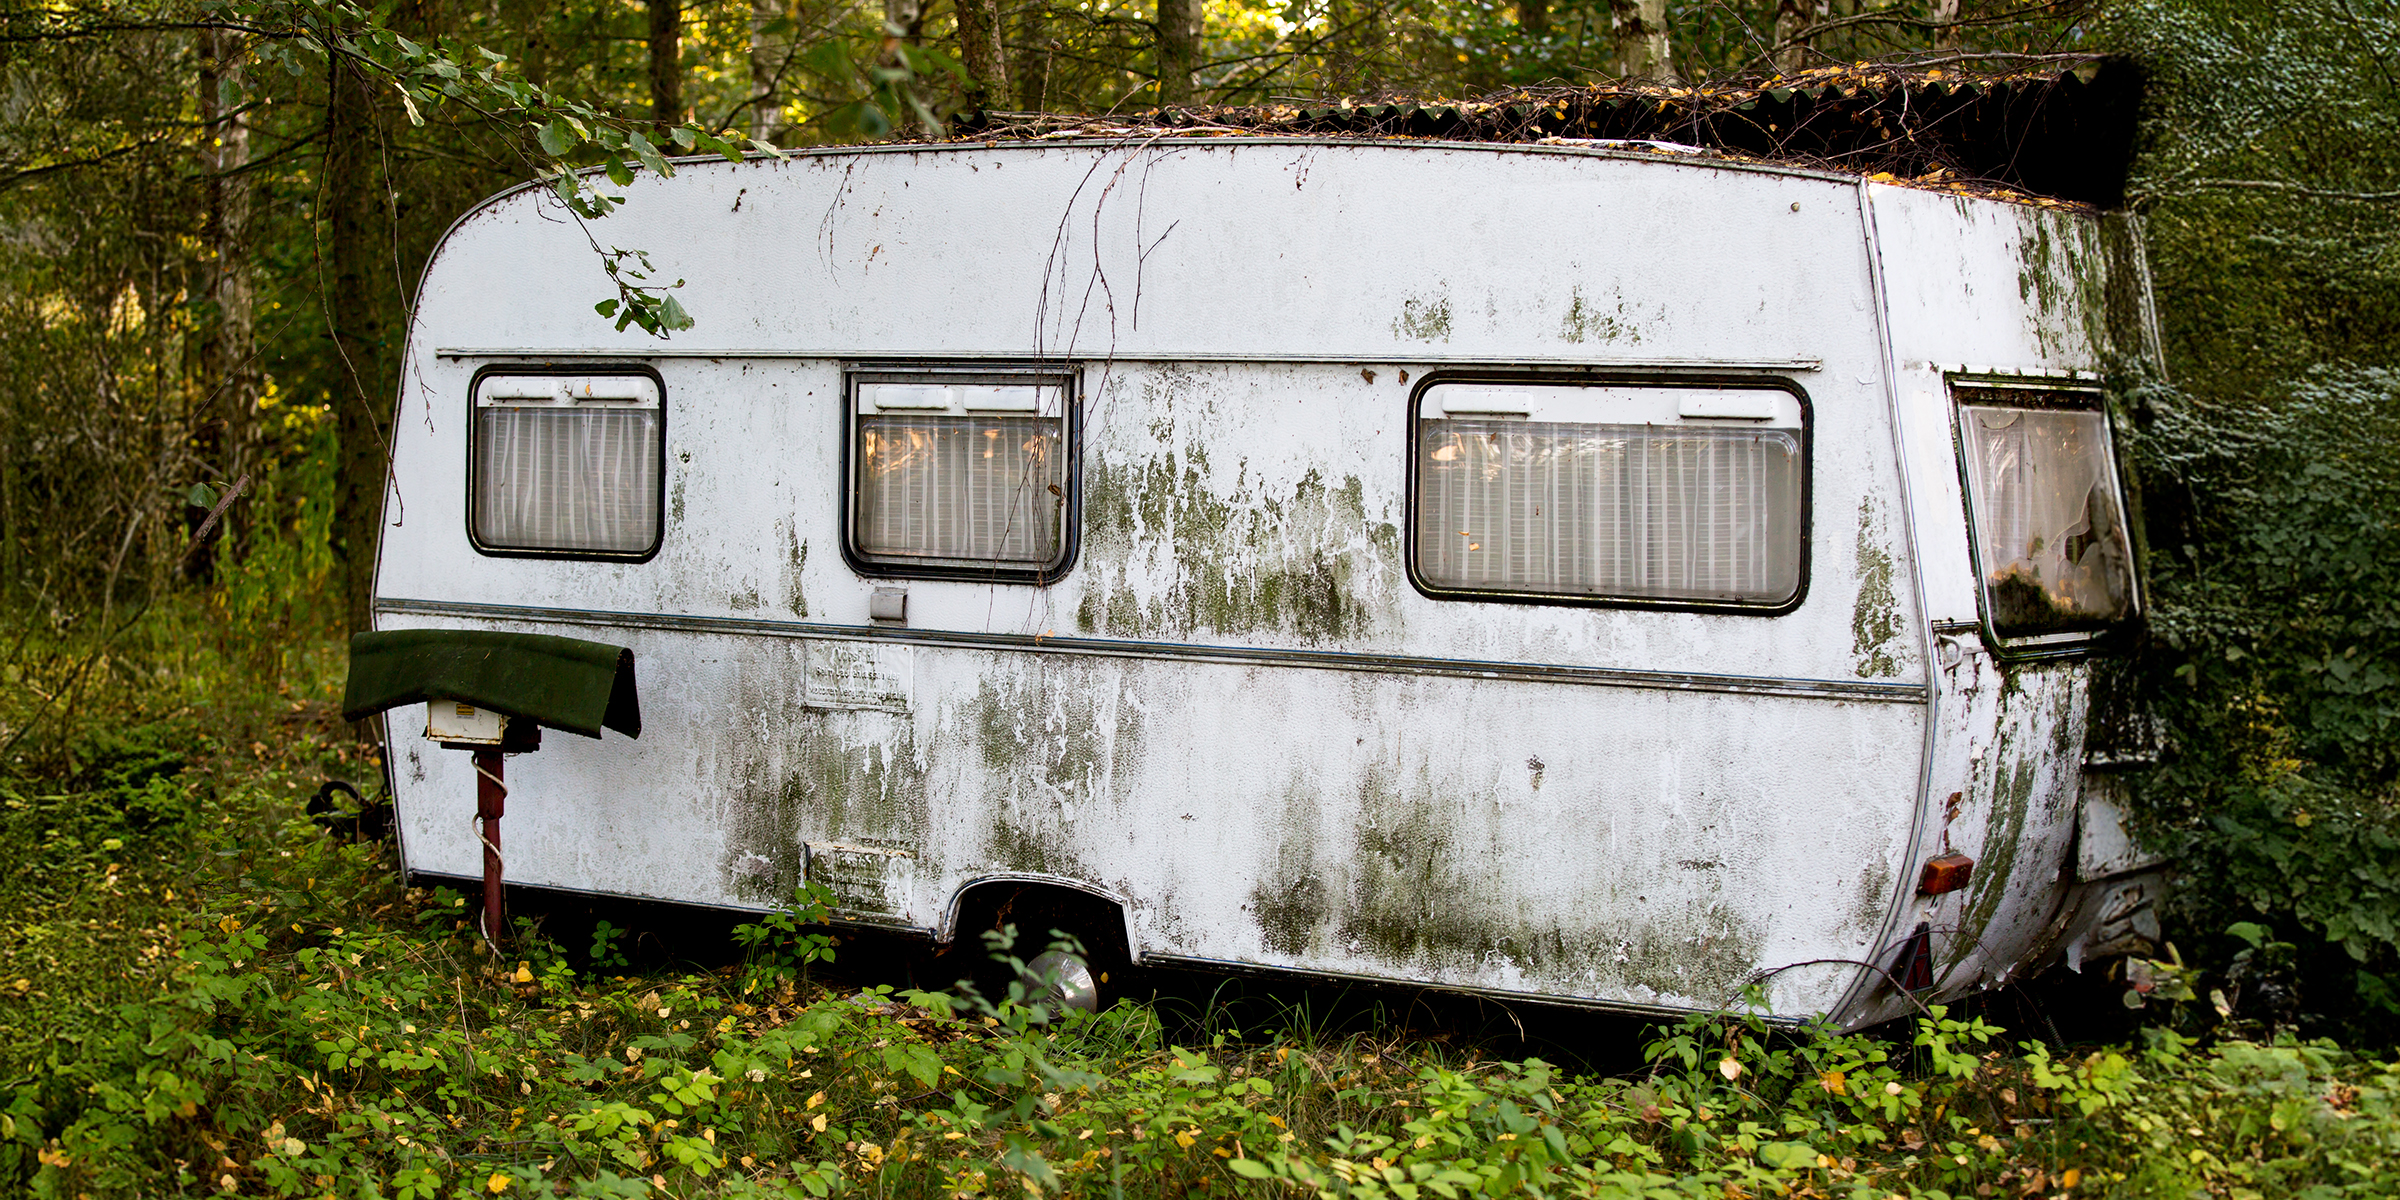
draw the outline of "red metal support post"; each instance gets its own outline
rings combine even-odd
[[[503,864],[500,845],[500,825],[507,790],[503,782],[503,755],[498,748],[474,751],[474,763],[477,779],[477,818],[483,851],[483,887],[481,923],[485,938],[496,950],[506,931],[503,897]]]

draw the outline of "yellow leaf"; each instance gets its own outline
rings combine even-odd
[[[811,1096],[805,1103],[805,1108],[814,1109],[824,1102],[826,1098],[826,1093],[819,1091]]]
[[[1731,1081],[1737,1080],[1742,1073],[1743,1068],[1733,1057],[1727,1057],[1718,1063],[1718,1071],[1726,1080]]]
[[[1838,1070],[1830,1070],[1821,1073],[1819,1079],[1821,1087],[1828,1093],[1834,1095],[1846,1095],[1846,1074]]]
[[[533,976],[525,962],[520,962],[513,978],[516,983],[523,984],[533,982]]]
[[[2076,1168],[2069,1168],[2060,1175],[2060,1182],[2064,1188],[2071,1189],[2077,1186],[2080,1181],[2080,1170]]]
[[[810,1120],[810,1125],[813,1131],[820,1133],[824,1132],[828,1125],[828,1118],[826,1114],[820,1113]]]
[[[506,1190],[512,1181],[508,1175],[502,1173],[494,1172],[487,1181],[486,1186],[490,1192],[496,1195]]]

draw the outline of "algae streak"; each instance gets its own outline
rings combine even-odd
[[[1903,629],[1894,587],[1894,562],[1891,553],[1884,547],[1882,521],[1873,495],[1861,498],[1856,549],[1859,587],[1853,610],[1853,653],[1859,678],[1896,678],[1902,674],[1905,645],[1901,641]]]
[[[1075,614],[1082,632],[1146,639],[1180,639],[1276,633],[1309,645],[1351,642],[1382,635],[1397,623],[1401,583],[1399,526],[1367,511],[1363,484],[1354,474],[1332,482],[1313,469],[1281,485],[1258,476],[1246,462],[1236,463],[1228,485],[1199,437],[1176,449],[1180,425],[1205,426],[1213,417],[1195,379],[1163,371],[1147,385],[1154,409],[1175,414],[1152,427],[1161,451],[1131,463],[1095,446],[1088,454],[1083,483],[1085,548],[1079,572],[1088,582]]]

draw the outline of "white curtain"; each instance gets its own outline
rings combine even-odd
[[[2124,617],[2131,608],[2130,553],[2108,465],[2103,413],[2088,411],[2009,408],[1977,404],[1961,406],[1987,601],[1997,632],[2020,635],[2095,627]]]
[[[1526,593],[1773,604],[1790,600],[1798,590],[1801,549],[1801,469],[1797,431],[1456,419],[1426,421],[1421,428],[1418,495],[1419,570],[1435,586]]]
[[[473,518],[478,539],[488,547],[639,554],[655,545],[659,528],[660,411],[653,408],[497,406],[477,409],[477,482]]]
[[[856,528],[859,549],[867,554],[992,563],[1046,564],[1056,559],[1064,483],[1059,470],[1059,418],[1048,417],[883,415],[861,417]]]

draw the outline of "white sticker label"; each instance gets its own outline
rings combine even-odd
[[[863,709],[905,713],[911,711],[914,651],[911,647],[876,643],[816,641],[808,643],[806,685],[803,704],[806,708],[848,710]]]

